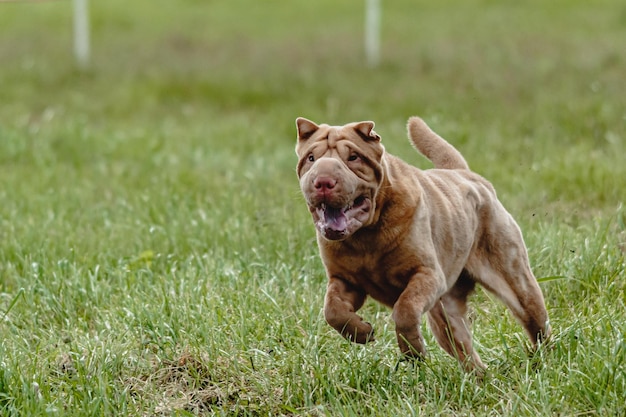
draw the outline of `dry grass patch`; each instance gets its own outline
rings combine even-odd
[[[182,411],[196,415],[217,410],[229,410],[237,415],[245,410],[245,414],[265,414],[271,403],[275,403],[284,396],[281,388],[260,387],[259,382],[249,379],[249,374],[236,375],[232,373],[236,359],[223,356],[211,359],[207,353],[195,353],[185,350],[171,359],[154,356],[150,359],[150,366],[144,374],[127,378],[125,384],[134,397],[146,404],[154,404],[154,408],[146,411],[146,415],[170,416]]]

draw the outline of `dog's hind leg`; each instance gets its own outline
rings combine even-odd
[[[428,313],[428,319],[430,327],[437,341],[444,350],[453,357],[457,358],[466,371],[474,371],[481,373],[486,367],[482,362],[479,356],[473,349],[472,338],[466,316],[467,310],[467,299],[476,285],[465,269],[456,283],[435,305]]]
[[[524,327],[534,347],[550,336],[550,329],[548,317],[543,295],[537,281],[530,268],[528,256],[519,228],[511,218],[506,220],[492,226],[493,228],[487,231],[479,248],[471,255],[466,267],[474,279],[489,291],[496,295],[510,310],[515,317]]]

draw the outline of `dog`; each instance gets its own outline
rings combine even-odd
[[[467,299],[478,283],[501,300],[525,329],[534,349],[551,334],[543,295],[530,267],[526,247],[519,227],[497,198],[494,188],[486,179],[471,171],[462,155],[418,117],[411,117],[407,123],[408,136],[417,150],[433,162],[434,169],[421,170],[386,152],[372,122],[366,121],[337,126],[320,125],[299,116],[296,121],[299,184],[315,225],[319,250],[328,279],[324,305],[324,319],[348,340],[362,344],[374,340],[372,325],[356,314],[368,296],[391,308],[398,344],[402,355],[421,359],[426,353],[421,328],[422,315],[427,314],[429,325],[437,341],[446,352],[459,360],[465,370],[482,372],[486,367],[473,347],[467,316]]]

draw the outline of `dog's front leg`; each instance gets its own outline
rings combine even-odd
[[[339,278],[331,277],[328,283],[325,301],[324,312],[326,321],[347,339],[357,343],[365,343],[374,340],[372,326],[355,313],[363,304],[367,294],[362,290]]]
[[[445,291],[445,279],[442,273],[426,267],[420,267],[418,271],[411,279],[406,287],[394,305],[392,316],[396,325],[397,342],[402,353],[407,356],[417,358],[421,358],[425,356],[426,352],[423,338],[420,327],[423,314],[431,309],[435,302]]]

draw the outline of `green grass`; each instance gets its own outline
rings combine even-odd
[[[71,55],[71,2],[15,2],[0,5],[0,416],[197,415],[428,415],[521,416],[625,415],[626,390],[626,209],[626,84],[625,67],[626,7],[618,1],[441,2],[383,1],[383,48],[380,68],[366,68],[362,48],[363,2],[296,2],[110,1],[91,3],[93,60],[89,71],[76,70]],[[389,310],[368,301],[362,314],[376,326],[377,342],[369,346],[350,345],[325,323],[321,312],[325,283],[312,225],[295,180],[295,117],[336,124],[373,119],[388,151],[426,169],[430,164],[414,152],[406,139],[405,122],[417,113],[463,152],[473,169],[489,178],[523,229],[535,274],[540,278],[554,329],[552,345],[529,358],[522,330],[499,303],[480,290],[471,305],[476,346],[489,368],[484,381],[463,373],[425,331],[430,355],[421,365],[400,361]]]

